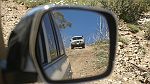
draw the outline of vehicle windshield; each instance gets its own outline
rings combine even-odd
[[[75,38],[71,38],[74,40],[84,39],[81,37],[73,37]]]

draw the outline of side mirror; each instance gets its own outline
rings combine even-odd
[[[115,18],[113,14],[107,11],[99,9],[88,8],[82,7],[51,7],[47,5],[43,7],[47,10],[40,12],[35,15],[31,31],[32,32],[30,36],[30,43],[29,41],[30,47],[30,52],[34,62],[35,66],[40,77],[41,78],[49,83],[71,83],[80,82],[99,79],[109,76],[113,68],[113,66],[115,55],[116,50],[117,30],[117,26]],[[70,43],[70,38],[73,38],[70,36],[74,36],[74,42]],[[86,40],[81,40],[84,38]]]

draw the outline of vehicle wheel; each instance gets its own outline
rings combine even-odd
[[[83,45],[82,48],[85,48],[85,45]]]
[[[71,45],[71,49],[74,49],[73,45],[72,47]]]

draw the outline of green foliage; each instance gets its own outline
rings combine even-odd
[[[106,51],[108,51],[109,44],[109,40],[103,40],[101,41],[97,41],[91,46],[94,46],[94,49],[97,50],[102,49]]]
[[[136,33],[140,31],[140,27],[138,25],[132,24],[127,24],[128,27],[132,33]]]
[[[118,41],[124,43],[122,44],[128,45],[129,41],[127,38],[119,37]]]
[[[101,5],[99,2],[99,0],[87,0],[89,1],[85,0],[14,0],[15,2],[20,3],[24,3],[25,5],[26,6],[30,8],[40,5],[47,4],[47,3],[51,4],[62,5],[68,5],[66,4],[71,5],[79,5],[84,6],[82,5],[91,6],[97,6]]]
[[[50,4],[65,5],[69,4],[67,5],[76,5],[87,6],[98,7],[102,7],[110,10],[114,12],[119,18],[124,20],[126,22],[131,23],[135,23],[140,17],[142,13],[147,11],[150,10],[150,0],[34,0],[36,1],[30,0],[15,0],[16,2],[23,3],[28,7],[30,8],[40,5],[49,3]]]
[[[28,8],[32,8],[37,6],[40,5],[44,4],[44,2],[24,2],[24,3]]]
[[[21,3],[25,4],[26,7],[31,8],[41,5],[48,3],[49,3],[49,0],[13,0],[18,3]]]
[[[150,5],[150,0],[145,0],[145,1],[148,5],[149,7]]]
[[[95,42],[95,45],[98,45],[109,44],[109,40],[105,40],[99,41],[99,40]]]
[[[65,5],[66,4],[74,5],[78,5],[85,6],[83,5],[90,6],[96,6],[100,3],[99,2],[98,0],[64,0]]]
[[[138,51],[143,52],[141,53],[145,55],[146,53],[146,49],[142,46],[141,45],[138,47]]]
[[[144,35],[146,39],[150,40],[150,22],[148,22],[145,24],[146,30],[145,31],[145,35]]]
[[[103,5],[103,7],[112,11],[117,14],[117,16],[121,19],[122,19],[126,22],[131,23],[135,23],[140,17],[142,13],[148,11],[149,4],[148,4],[150,1],[148,0],[100,0],[100,1]]]

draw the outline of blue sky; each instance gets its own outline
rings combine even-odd
[[[94,42],[95,40],[93,39],[93,35],[94,35],[99,31],[100,25],[100,16],[104,18],[105,19],[102,15],[92,12],[88,11],[74,10],[56,10],[60,12],[64,15],[64,16],[66,20],[72,23],[72,26],[70,27],[68,27],[64,29],[60,29],[60,31],[62,35],[65,45],[65,46],[69,46],[71,37],[73,36],[77,36],[81,35],[85,38],[86,44],[89,44]],[[105,20],[104,22],[103,20],[103,24],[102,33],[105,34],[106,34],[106,29],[107,25],[106,24],[104,25]],[[100,35],[101,38],[104,35]]]

